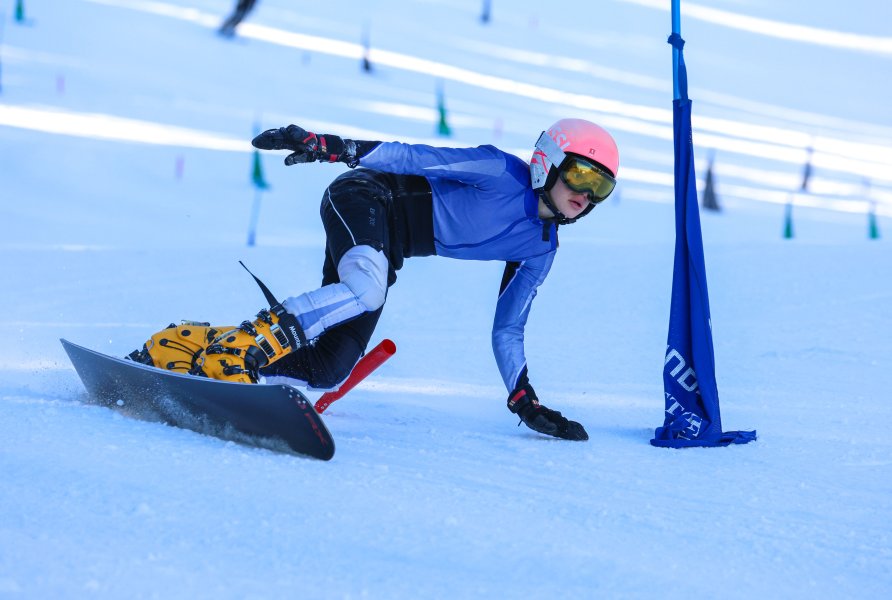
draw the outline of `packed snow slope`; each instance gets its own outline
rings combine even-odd
[[[261,1],[232,41],[214,34],[234,0],[25,0],[25,23],[14,22],[14,1],[3,0],[0,53],[0,324],[0,596],[30,598],[126,597],[485,598],[846,598],[892,597],[892,312],[892,140],[889,3],[851,0],[841,12],[834,3],[728,0],[682,6],[700,178],[712,156],[722,212],[702,214],[722,415],[726,429],[758,429],[759,441],[742,447],[665,451],[647,443],[663,417],[662,366],[668,322],[673,250],[670,0],[495,2],[491,24],[480,24],[480,2],[469,0]],[[256,247],[245,245],[254,196],[249,140],[257,130],[291,123],[353,137],[464,146],[492,143],[527,158],[538,133],[563,115],[593,119],[613,131],[623,153],[618,194],[581,222],[563,229],[555,268],[535,301],[526,335],[530,375],[543,403],[583,423],[592,438],[583,444],[550,440],[515,426],[490,348],[489,331],[503,265],[428,258],[408,261],[391,293],[375,339],[395,339],[399,352],[373,378],[325,412],[338,452],[328,464],[121,416],[89,402],[58,341],[60,337],[119,357],[142,344],[153,331],[180,319],[238,323],[261,308],[264,298],[236,261],[243,260],[281,297],[318,286],[324,243],[317,202],[343,165],[282,166],[282,154],[265,154]],[[453,136],[437,137],[437,93],[442,93]],[[785,204],[791,201],[795,238],[782,239]],[[814,169],[807,193],[798,193],[810,147]],[[876,211],[881,239],[868,239],[870,210]],[[371,73],[361,70],[364,39],[370,43]]]

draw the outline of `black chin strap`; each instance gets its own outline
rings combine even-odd
[[[541,239],[544,243],[550,241],[551,226],[554,225],[556,231],[558,226],[563,223],[566,219],[565,215],[562,215],[552,204],[543,190],[539,190],[537,196],[541,198],[547,208],[552,211],[553,215],[551,218],[539,218],[542,222],[542,235]]]
[[[552,219],[548,219],[548,221],[554,221],[559,224],[567,224],[573,221],[565,215],[554,205],[550,199],[548,192],[546,192],[543,188],[538,195],[548,209],[554,216]]]
[[[547,208],[551,211],[554,217],[550,219],[542,220],[546,223],[554,222],[558,225],[566,225],[574,223],[580,218],[588,214],[594,209],[595,205],[590,203],[584,209],[581,213],[574,218],[570,218],[563,214],[551,201],[547,192],[543,188],[538,194]],[[543,241],[548,241],[545,233],[543,230]]]

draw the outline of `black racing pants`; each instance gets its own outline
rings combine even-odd
[[[325,190],[320,209],[321,219],[326,235],[326,246],[322,272],[322,286],[340,282],[336,267],[348,249],[358,245],[367,245],[384,252],[388,259],[388,287],[396,282],[396,274],[406,257],[434,255],[431,191],[426,178],[415,176],[398,176],[365,169],[358,169],[341,175]],[[264,376],[285,376],[305,381],[312,387],[324,389],[335,387],[346,378],[366,349],[382,312],[382,307],[327,329],[314,343],[284,357],[261,371]]]

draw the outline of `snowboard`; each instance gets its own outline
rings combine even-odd
[[[62,344],[87,391],[95,402],[134,417],[165,422],[174,426],[221,438],[282,452],[295,453],[329,461],[335,452],[334,440],[313,405],[300,391],[285,385],[246,384],[221,381],[159,369],[129,360],[106,355],[61,339]]]

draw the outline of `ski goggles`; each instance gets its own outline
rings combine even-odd
[[[616,185],[616,179],[604,169],[590,161],[574,156],[568,156],[560,168],[559,174],[562,181],[574,192],[586,194],[588,200],[593,206],[606,199],[614,189]]]

